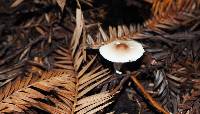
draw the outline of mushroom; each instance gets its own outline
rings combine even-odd
[[[113,62],[114,64],[115,72],[118,74],[122,74],[122,72],[120,71],[122,64],[129,62],[131,62],[135,61],[141,57],[145,51],[144,50],[141,43],[138,42],[134,40],[126,40],[128,41],[122,40],[117,40],[105,45],[104,45],[99,48],[99,51],[102,56],[109,61]]]

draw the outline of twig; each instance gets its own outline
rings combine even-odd
[[[146,99],[150,102],[150,104],[154,107],[160,112],[164,114],[171,114],[169,112],[165,111],[166,110],[161,107],[163,106],[159,106],[161,105],[156,101],[146,92],[144,88],[136,78],[135,76],[131,76],[131,78],[134,83],[140,91],[141,93],[142,91],[142,93]]]

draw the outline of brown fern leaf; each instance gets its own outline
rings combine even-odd
[[[70,97],[66,98],[69,95],[73,95],[75,92],[75,77],[71,75],[66,75],[68,74],[64,73],[62,75],[48,79],[43,81],[37,82],[31,85],[16,92],[7,98],[2,101],[1,100],[0,108],[1,106],[0,111],[3,112],[23,112],[32,106],[36,106],[37,107],[48,111],[54,113],[63,113],[68,112],[72,109],[67,108],[63,103],[67,103],[68,105],[73,104],[73,98]],[[53,105],[45,103],[44,101],[42,103],[42,100],[45,100],[48,102],[50,101],[54,103]],[[53,94],[57,94],[55,95],[53,97]],[[58,97],[58,99],[54,98],[57,97]]]
[[[77,51],[77,52],[72,63],[71,60],[72,62],[72,57],[70,57],[71,55],[69,51],[68,50],[61,47],[55,51],[58,55],[59,52],[59,56],[55,56],[56,62],[54,65],[56,71],[69,71],[73,73],[76,72],[78,72],[77,77],[79,81],[79,89],[81,90],[83,89],[92,83],[96,81],[99,80],[98,84],[96,85],[90,86],[91,89],[95,87],[101,83],[109,78],[110,76],[107,75],[109,75],[109,71],[108,69],[104,69],[101,65],[97,65],[97,67],[94,63],[96,59],[96,56],[91,59],[92,58],[88,58],[92,60],[89,60],[89,62],[85,61],[87,62],[83,64],[82,62],[83,60],[83,55],[81,55],[81,52],[82,50]],[[104,78],[102,77],[106,78],[105,79],[101,81],[98,79],[100,79]],[[68,59],[63,62],[63,58]],[[79,93],[81,98],[83,93]],[[88,72],[88,69],[91,69],[90,72]],[[67,62],[67,60],[69,60],[70,62]],[[82,65],[87,64],[84,66]],[[106,77],[105,77],[104,76],[108,76]],[[67,53],[68,51],[68,55]],[[61,64],[63,65],[60,65]]]
[[[71,47],[72,53],[70,54],[65,54],[68,53],[66,49],[61,47],[56,51],[61,56],[56,56],[57,60],[56,59],[57,63],[62,64],[61,66],[65,67],[59,67],[59,69],[68,70],[67,67],[69,64],[63,61],[61,58],[68,58],[70,59],[69,55],[71,55],[71,56],[73,62],[73,66],[76,76],[77,83],[76,84],[76,91],[75,98],[74,107],[73,111],[80,113],[84,112],[85,113],[89,113],[98,111],[102,109],[109,104],[110,104],[110,102],[106,102],[111,98],[109,97],[103,100],[100,98],[105,98],[103,93],[98,93],[104,96],[95,97],[99,94],[94,94],[91,98],[92,98],[96,101],[94,102],[90,102],[89,101],[87,105],[81,105],[78,103],[80,99],[84,98],[85,95],[99,85],[110,78],[108,69],[104,69],[101,65],[98,65],[94,64],[95,60],[96,60],[96,56],[95,56],[91,58],[90,56],[86,57],[85,51],[81,48],[81,45],[85,43],[85,38],[83,26],[84,26],[84,22],[81,10],[77,8],[76,15],[77,19],[76,22],[76,26],[71,42]],[[88,98],[86,97],[86,99],[90,99]],[[80,35],[83,34],[82,36]],[[88,58],[87,60],[85,59]],[[60,65],[56,65],[59,66],[60,66]],[[97,100],[99,99],[100,101]],[[75,108],[78,107],[77,109]]]
[[[197,11],[191,12],[189,13],[184,11],[176,12],[177,13],[171,12],[163,13],[163,14],[158,16],[154,16],[153,18],[145,22],[144,26],[146,26],[145,30],[143,31],[149,31],[147,30],[153,31],[157,32],[155,33],[164,34],[168,32],[166,31],[170,31],[178,29],[179,27],[188,25],[192,20],[193,22],[198,21],[195,18],[196,15],[200,15],[198,11],[200,10],[195,10]]]
[[[41,81],[36,82],[27,87],[26,87],[15,92],[0,102],[0,112],[25,112],[32,108],[33,107],[52,113],[70,113],[74,112],[79,113],[86,112],[84,113],[96,112],[102,109],[111,103],[109,100],[113,97],[108,92],[104,92],[90,96],[87,97],[86,94],[87,93],[100,84],[107,80],[110,76],[108,76],[109,73],[107,69],[103,70],[100,70],[101,66],[98,67],[90,71],[88,71],[95,59],[95,58],[92,60],[77,73],[72,74],[71,72],[59,72],[55,71],[51,72],[43,73],[44,76],[40,76],[43,77],[48,78],[50,79],[42,80],[44,78],[41,78]],[[85,104],[82,104],[83,100]]]
[[[9,113],[20,112],[30,113],[33,109],[35,111],[42,110],[51,113],[75,113],[79,114],[84,113],[88,114],[97,112],[97,111],[101,110],[110,104],[112,104],[110,100],[113,96],[108,92],[98,92],[98,90],[92,91],[95,88],[111,77],[108,69],[103,68],[101,65],[94,64],[96,59],[96,55],[95,57],[88,56],[88,59],[85,61],[83,61],[84,57],[83,53],[84,53],[80,46],[83,41],[80,41],[82,32],[82,27],[79,26],[84,24],[80,19],[77,19],[77,26],[74,32],[74,35],[71,42],[71,47],[72,45],[71,52],[67,49],[60,46],[55,50],[54,59],[55,60],[53,64],[54,69],[50,72],[42,73],[39,80],[31,82],[32,84],[16,91],[12,94],[6,95],[0,103],[0,112],[4,113],[5,112]],[[81,10],[77,9],[77,18],[82,14]],[[24,83],[29,83],[29,81],[35,78],[31,75],[29,80]],[[92,92],[89,94],[87,93]]]
[[[155,98],[159,101],[169,110],[174,113],[180,113],[180,112],[184,113],[199,114],[195,111],[198,111],[199,103],[198,105],[199,99],[198,100],[199,90],[199,82],[200,82],[198,77],[199,73],[199,62],[192,62],[188,60],[187,61],[183,61],[183,63],[179,64],[176,63],[171,66],[171,71],[164,73],[164,71],[158,71],[155,73],[155,77],[153,91],[151,92],[154,97]]]
[[[24,68],[25,70],[25,68],[21,66],[22,67],[16,68],[14,65],[14,70],[9,69],[5,70],[7,72],[1,75],[5,75],[8,78],[10,74],[11,75],[12,73],[12,77],[9,78],[11,79],[8,79],[5,81],[1,83],[1,85],[0,92],[1,90],[0,98],[0,102],[3,99],[7,98],[10,95],[14,92],[31,84],[37,81],[38,80],[46,79],[49,78],[44,76],[46,75],[39,75],[39,73],[38,72],[34,72],[34,71],[30,73],[23,70]],[[3,70],[2,73],[4,72]]]
[[[7,83],[0,88],[1,93],[0,96],[0,100],[1,102],[4,98],[5,99],[12,94],[13,94],[13,92],[17,91],[22,88],[24,88],[31,84],[35,83],[36,81],[48,79],[48,78],[53,77],[61,74],[59,72],[53,73],[55,72],[48,72],[48,75],[45,74],[47,73],[42,73],[41,75],[37,73],[33,72],[31,73],[30,73],[19,75],[17,77],[10,81],[9,79],[8,82],[9,83]]]
[[[181,27],[186,26],[190,26],[190,27],[194,25],[193,23],[198,21],[195,16],[198,15],[200,15],[198,11],[196,12],[191,13],[183,12],[178,12],[176,13],[172,12],[164,13],[163,15],[155,16],[153,18],[146,21],[143,26],[132,26],[131,24],[130,28],[129,28],[125,26],[118,26],[118,29],[110,27],[109,26],[109,31],[110,35],[108,36],[100,27],[100,32],[95,39],[97,40],[94,40],[89,34],[87,39],[88,47],[93,49],[97,49],[102,45],[106,44],[118,39],[128,40],[137,39],[150,39],[163,41],[165,43],[171,42],[173,45],[173,41],[160,36],[167,35],[169,31],[172,32],[176,30]]]
[[[53,62],[53,69],[63,71],[74,71],[73,62],[70,51],[60,46],[55,50],[54,61],[56,62]]]
[[[40,80],[41,76],[40,74],[43,70],[47,70],[52,66],[48,65],[46,65],[50,62],[48,61],[49,57],[48,54],[54,49],[47,43],[47,40],[45,40],[44,36],[39,35],[31,38],[26,38],[26,37],[30,31],[26,32],[28,33],[22,35],[23,37],[19,39],[16,37],[22,37],[16,33],[12,35],[14,41],[10,42],[9,46],[7,47],[6,47],[1,44],[3,46],[3,50],[6,49],[3,53],[1,49],[1,53],[3,56],[1,55],[1,65],[2,63],[0,70],[1,70],[0,75],[0,90],[1,92],[0,97],[0,101],[3,99],[7,98],[9,96],[14,92],[31,84],[39,80]],[[22,32],[24,30],[20,29],[19,28],[18,32]],[[35,52],[38,52],[42,54],[42,55],[35,54]],[[7,48],[12,45],[14,49]],[[43,47],[39,44],[41,44],[44,43]],[[6,36],[5,35],[5,40],[8,36],[10,35]],[[45,79],[45,77],[42,78]]]
[[[103,92],[92,96],[90,96],[84,99],[79,100],[76,105],[77,105],[76,110],[74,111],[78,111],[77,114],[85,114],[85,113],[89,114],[93,113],[92,114],[96,112],[101,109],[102,109],[112,103],[113,102],[109,102],[102,106],[96,107],[100,104],[104,104],[102,103],[106,102],[112,98],[112,96],[107,92]],[[92,110],[90,109],[94,108],[97,107],[96,109]]]
[[[164,70],[158,70],[153,72],[155,77],[153,85],[154,85],[153,88],[152,96],[157,100],[164,106],[166,110],[168,110],[173,113],[177,113],[178,111],[178,102],[179,102],[177,98],[179,97],[180,93],[180,89],[182,85],[179,83],[182,83],[186,81],[186,78],[176,78],[175,76],[167,77],[169,75],[165,73]]]
[[[44,71],[41,68],[41,66],[38,67],[37,65],[43,65],[44,61],[44,58],[42,57],[35,57],[32,59],[34,60],[28,60],[27,62],[15,65],[11,65],[13,66],[9,68],[9,67],[1,71],[0,76],[1,74],[1,80],[7,80],[2,82],[0,86],[1,87],[0,90],[1,92],[0,97],[0,101],[7,98],[9,96],[14,92],[31,84],[39,80],[43,80],[48,78],[50,77],[46,77],[46,75],[42,75],[40,74]],[[52,75],[47,75],[52,77],[53,77],[53,73]],[[38,41],[37,38],[36,41]],[[30,62],[30,61],[31,61],[31,65]],[[54,75],[56,75],[55,73]]]
[[[76,25],[73,36],[71,42],[72,56],[73,57],[74,57],[75,53],[78,49],[78,48],[81,43],[81,36],[84,24],[83,14],[82,13],[81,9],[77,9],[76,12]]]
[[[139,25],[135,26],[136,25],[130,25],[130,27],[128,27],[125,25],[118,25],[117,29],[116,27],[111,27],[110,25],[109,30],[109,35],[106,34],[106,33],[100,26],[98,27],[100,32],[95,36],[90,36],[88,33],[87,39],[87,43],[89,48],[96,49],[97,49],[102,45],[109,43],[115,40],[131,40],[132,37],[134,37],[134,39],[142,39],[144,36],[141,34],[139,34],[141,31],[143,27]]]
[[[80,55],[78,52],[76,56],[75,54],[74,65],[75,70],[77,73],[76,79],[79,81],[76,84],[77,92],[75,95],[74,111],[79,114],[85,113],[87,114],[94,113],[102,109],[107,106],[111,103],[109,100],[111,97],[110,93],[105,92],[105,95],[104,92],[100,92],[99,94],[95,94],[91,96],[85,97],[87,93],[88,93],[98,86],[99,85],[108,80],[111,76],[108,69],[104,69],[101,65],[95,65],[94,63],[96,59],[96,57],[94,57],[88,62],[83,64],[87,64],[83,66],[80,63],[82,59],[83,61],[83,54],[82,56],[78,56]],[[86,101],[85,99],[90,99],[90,102],[85,102],[87,104],[81,104],[80,105],[79,100],[82,100],[83,99]],[[89,98],[91,98],[95,101],[93,101]]]
[[[198,8],[200,4],[199,0],[153,0],[152,7],[152,11],[154,15],[162,15],[163,13],[170,12],[179,12],[184,10],[184,11],[188,12],[192,12]]]
[[[173,42],[160,36],[170,33],[168,32],[170,32],[174,31],[183,26],[191,27],[193,24],[199,20],[195,17],[199,14],[200,16],[198,7],[199,9],[200,4],[194,1],[187,0],[186,2],[184,1],[177,1],[177,4],[172,3],[175,1],[171,0],[164,0],[163,2],[167,5],[169,5],[169,9],[165,12],[162,13],[158,15],[153,16],[152,18],[146,21],[145,21],[143,25],[135,25],[137,26],[130,25],[130,27],[128,27],[124,25],[118,25],[118,27],[117,28],[113,27],[109,27],[109,35],[107,35],[105,31],[100,27],[99,28],[99,32],[95,35],[97,36],[92,36],[88,35],[87,40],[87,48],[97,49],[102,45],[109,43],[115,40],[121,39],[125,40],[140,39],[146,39],[146,38],[159,40],[165,42],[163,43]],[[170,9],[171,5],[177,7],[183,7],[185,8],[173,11],[174,7]],[[157,0],[155,0],[155,5],[157,1],[158,6],[160,2],[162,2],[163,1]],[[156,37],[155,34],[159,34]]]

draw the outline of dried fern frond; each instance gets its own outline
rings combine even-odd
[[[175,12],[179,12],[184,10],[184,11],[188,12],[192,12],[198,8],[199,8],[200,3],[199,0],[153,0],[152,7],[152,11],[154,15],[162,15],[164,13],[172,11]]]
[[[115,40],[121,39],[125,40],[138,39],[147,39],[158,40],[163,41],[163,42],[168,44],[170,43],[174,44],[172,40],[171,42],[171,39],[167,39],[161,36],[167,36],[169,31],[172,32],[176,30],[181,27],[186,26],[193,26],[189,24],[196,22],[197,21],[195,15],[200,15],[198,12],[191,13],[181,12],[173,13],[169,12],[171,13],[167,13],[160,16],[156,16],[151,19],[146,21],[143,26],[132,26],[131,24],[130,28],[127,27],[123,25],[124,26],[118,26],[118,30],[114,27],[109,27],[109,35],[107,35],[105,31],[104,31],[100,28],[99,36],[98,34],[96,38],[95,38],[89,35],[88,36],[87,40],[88,48],[97,49],[102,45],[109,43]]]
[[[152,91],[149,92],[153,94],[151,95],[158,100],[167,110],[169,110],[174,113],[184,112],[184,113],[188,112],[188,114],[191,110],[191,114],[195,113],[192,110],[194,106],[194,110],[196,110],[196,105],[197,107],[199,106],[198,104],[194,105],[192,103],[195,103],[199,101],[200,100],[195,98],[197,97],[193,97],[193,94],[196,95],[195,93],[199,93],[199,82],[200,82],[198,77],[199,73],[199,63],[189,61],[181,60],[183,61],[179,64],[175,63],[171,66],[172,67],[167,69],[170,71],[166,72],[163,70],[158,70],[154,71],[155,78],[153,83],[152,86],[153,86]],[[184,98],[189,98],[187,103],[185,102]],[[192,96],[191,97],[189,93],[191,93]],[[180,102],[182,104],[179,106]]]
[[[58,114],[67,113],[88,113],[88,114],[97,112],[97,111],[101,110],[107,106],[111,103],[110,99],[114,96],[107,92],[98,92],[101,90],[92,90],[111,77],[109,70],[102,67],[101,65],[95,64],[96,57],[92,57],[92,59],[89,55],[87,61],[83,61],[84,57],[83,53],[84,53],[80,46],[83,41],[80,41],[82,33],[82,27],[79,26],[83,24],[79,16],[83,14],[80,9],[77,9],[77,26],[74,33],[71,43],[72,48],[67,49],[62,46],[58,46],[58,48],[53,52],[55,52],[53,57],[54,61],[52,65],[53,65],[53,70],[48,72],[43,72],[39,79],[30,83],[30,80],[34,79],[33,75],[28,75],[30,79],[25,81],[22,85],[24,85],[13,93],[7,94],[9,95],[4,95],[0,104],[0,112],[4,113],[5,112],[11,113],[18,112],[23,112],[28,113],[33,110],[35,111],[42,110],[51,113],[60,113]],[[5,89],[1,92],[8,93],[3,91],[11,89],[8,87],[6,87],[10,89]],[[25,84],[29,83],[29,86],[25,85]]]
[[[112,98],[111,94],[107,92],[96,94],[93,95],[88,97],[84,97],[86,93],[87,93],[97,86],[101,83],[109,78],[107,70],[97,71],[101,68],[99,66],[98,68],[91,71],[86,73],[86,72],[88,68],[94,60],[94,59],[84,67],[83,68],[76,76],[76,73],[74,74],[66,72],[55,72],[57,71],[44,73],[43,74],[46,79],[48,77],[49,79],[39,81],[32,84],[15,92],[11,95],[1,101],[0,106],[0,112],[25,112],[32,108],[33,107],[52,113],[71,113],[74,111],[78,113],[84,111],[82,112],[87,112],[89,113],[98,111],[102,109],[106,106],[112,102],[108,101]],[[83,103],[80,107],[80,102],[81,102],[86,100],[85,105]]]
[[[23,70],[21,70],[26,68],[22,67],[22,69],[15,69],[17,71],[6,71],[7,74],[12,73],[13,76],[17,75],[16,76],[16,77],[9,79],[6,81],[2,83],[0,90],[1,92],[0,97],[0,101],[4,99],[5,99],[12,94],[14,93],[12,92],[18,91],[18,90],[27,86],[33,83],[34,83],[39,80],[43,80],[51,77],[53,77],[58,74],[54,73],[51,75],[50,75],[51,73],[49,72],[48,78],[47,75],[45,75],[45,73],[41,75],[39,72],[34,72],[36,71],[28,72]],[[4,75],[8,76],[5,74],[4,74]],[[14,66],[13,68],[15,68]]]
[[[100,110],[101,110],[105,107],[111,104],[113,102],[109,102],[109,100],[113,97],[109,94],[111,93],[105,92],[101,92],[101,93],[87,97],[78,101],[76,105],[77,106],[75,110],[76,113],[79,114],[91,114],[95,113]],[[105,103],[106,102],[108,103]]]
[[[92,36],[88,34],[87,38],[87,42],[88,48],[97,49],[102,45],[109,43],[115,40],[130,40],[133,36],[136,40],[138,38],[140,39],[145,36],[142,36],[142,34],[139,34],[143,28],[142,26],[138,25],[139,26],[131,25],[129,26],[131,27],[127,27],[126,25],[118,25],[117,29],[116,27],[111,27],[110,25],[109,30],[109,35],[107,35],[107,34],[99,25],[98,29],[99,27],[99,32],[96,36]]]
[[[71,45],[72,53],[72,57],[74,57],[76,50],[77,52],[78,47],[81,43],[81,36],[84,24],[83,14],[82,13],[81,9],[77,9],[76,12],[76,25],[73,36],[71,40]]]
[[[82,54],[81,56],[81,50],[78,50],[74,58],[74,71],[77,75],[76,76],[77,81],[76,86],[77,92],[75,95],[76,101],[79,102],[79,100],[83,100],[85,95],[86,94],[93,89],[102,83],[110,78],[112,76],[109,76],[109,70],[107,69],[103,69],[102,66],[91,67],[93,66],[96,59],[96,57],[95,57],[88,62],[85,66],[82,66],[83,56]],[[78,103],[77,105],[78,109],[75,108],[74,110],[75,111],[78,113],[84,111],[90,113],[90,111],[98,111],[104,108],[104,106],[106,106],[109,104],[102,105],[102,104],[106,102],[110,99],[105,100],[100,102],[98,101],[101,104],[96,103],[92,103],[92,102],[93,101],[89,102],[93,104],[88,104],[81,108],[80,107]],[[62,56],[58,57],[61,58],[67,58],[66,53],[63,53],[67,51],[67,50],[61,47],[55,52],[60,52],[60,55],[62,52]],[[59,67],[55,70],[63,70],[61,71],[67,70],[69,70],[65,68],[69,65],[65,64],[66,67]],[[95,96],[99,94],[94,94],[93,97],[85,98],[88,99],[93,98],[93,100],[97,99],[98,100],[99,98]],[[98,107],[96,107],[100,105],[101,105],[103,106]],[[98,93],[102,95],[104,94],[102,93]],[[58,58],[57,55],[55,58]],[[75,107],[76,107],[76,102],[75,103]],[[58,59],[57,62],[59,62],[60,63]],[[87,106],[92,105],[89,107]],[[93,109],[94,107],[94,110],[90,110]],[[89,70],[90,69],[92,70]]]
[[[68,97],[67,99],[66,96],[74,93],[75,91],[75,84],[72,82],[75,82],[75,77],[64,73],[65,74],[55,77],[53,77],[49,79],[43,81],[37,82],[31,85],[16,92],[7,98],[2,101],[1,100],[0,108],[1,106],[0,111],[3,112],[23,112],[27,110],[32,106],[48,111],[52,113],[63,113],[68,112],[71,110],[66,107],[63,107],[65,103],[68,103],[68,105],[72,99],[73,101],[73,98]],[[53,105],[51,104],[45,103],[45,101],[47,102],[51,102],[50,101],[54,103]],[[53,94],[57,94],[55,95],[52,97]],[[57,101],[56,98],[56,97],[58,97]],[[43,103],[42,101],[43,99]]]
[[[193,23],[198,21],[199,20],[195,17],[199,14],[200,16],[198,7],[199,9],[200,4],[194,1],[192,3],[190,0],[184,1],[179,1],[177,2],[182,2],[177,4],[173,3],[174,8],[175,7],[181,7],[177,5],[180,5],[185,8],[182,8],[174,11],[173,8],[171,10],[170,8],[172,4],[173,0],[164,0],[165,5],[169,5],[169,9],[166,11],[158,15],[153,16],[152,18],[146,21],[145,21],[143,25],[134,25],[136,26],[131,25],[128,27],[124,25],[118,25],[118,27],[109,27],[109,36],[100,26],[99,28],[99,32],[95,35],[97,36],[92,36],[88,34],[87,41],[87,45],[86,47],[94,49],[97,49],[102,45],[109,43],[115,40],[121,39],[125,40],[138,39],[151,39],[163,41],[164,43],[171,42],[173,42],[165,38],[161,37],[162,36],[169,33],[174,32],[179,28],[185,26],[190,27],[195,24]],[[156,2],[160,2],[156,4],[158,4],[163,1],[158,0],[153,1]],[[168,4],[166,4],[167,1],[172,1]],[[188,4],[190,5],[184,5],[186,4],[184,3]]]
[[[53,69],[61,71],[72,71],[72,72],[74,71],[73,60],[71,56],[71,55],[70,51],[60,46],[55,50],[54,61],[56,62],[53,62],[53,67],[54,67]]]
[[[168,110],[173,113],[177,113],[178,112],[177,108],[178,110],[177,103],[180,101],[177,101],[178,96],[179,98],[177,91],[172,91],[172,89],[176,89],[180,87],[179,85],[173,85],[173,87],[169,81],[168,81],[166,77],[167,77],[164,71],[162,70],[156,70],[158,71],[154,71],[154,75],[155,77],[154,81],[153,92],[152,96],[158,100],[165,108],[167,110]],[[175,82],[174,80],[173,82]]]

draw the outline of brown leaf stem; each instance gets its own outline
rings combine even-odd
[[[162,107],[162,106],[149,95],[150,94],[146,92],[144,88],[136,78],[135,76],[131,76],[131,78],[134,83],[140,91],[141,93],[142,91],[142,93],[146,99],[150,102],[150,104],[154,107],[160,112],[164,114],[171,114],[168,112],[163,108]]]

